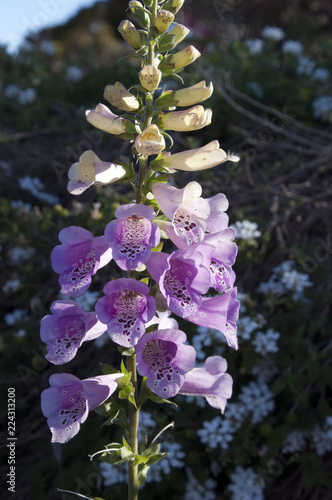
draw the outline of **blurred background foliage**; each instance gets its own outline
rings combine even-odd
[[[199,173],[174,175],[174,184],[181,187],[194,178],[202,184],[205,198],[224,191],[230,202],[230,222],[237,230],[239,254],[235,269],[242,305],[239,325],[240,349],[236,353],[225,347],[220,335],[180,322],[203,359],[204,355],[225,354],[234,383],[234,394],[224,418],[200,402],[182,398],[179,409],[147,407],[157,424],[144,429],[149,440],[165,425],[175,419],[175,429],[167,432],[165,447],[171,454],[141,493],[147,499],[245,499],[332,499],[331,336],[331,276],[332,44],[332,4],[323,1],[217,0],[205,2],[186,1],[176,20],[192,29],[185,42],[195,44],[203,56],[181,74],[187,87],[203,79],[214,82],[215,92],[206,105],[214,109],[213,125],[198,132],[182,135],[174,134],[174,151],[198,147],[217,138],[224,149],[239,153],[242,161]],[[1,350],[2,416],[6,422],[6,391],[9,385],[17,390],[17,414],[16,499],[50,500],[62,497],[56,487],[117,500],[126,497],[122,476],[109,469],[101,472],[97,458],[92,463],[87,457],[120,436],[117,426],[100,428],[102,417],[92,414],[76,438],[66,445],[50,445],[50,434],[40,408],[40,392],[48,386],[48,377],[58,370],[44,359],[45,349],[39,337],[40,319],[59,295],[57,277],[51,268],[49,256],[61,228],[78,224],[100,236],[119,205],[130,201],[132,194],[126,186],[113,185],[100,189],[92,188],[76,199],[66,191],[68,169],[86,149],[92,149],[105,161],[130,158],[129,145],[95,130],[85,122],[84,111],[102,101],[103,87],[118,80],[128,87],[137,81],[138,62],[125,57],[129,51],[117,32],[128,2],[111,0],[83,10],[65,25],[30,35],[15,56],[0,47],[1,247]],[[67,370],[82,378],[100,373],[99,363],[118,363],[116,348],[108,340],[84,344]],[[104,283],[117,274],[111,264],[95,276],[84,307],[91,310]],[[8,469],[6,449],[1,473],[3,483]],[[169,89],[180,84],[169,79]],[[5,497],[12,498],[4,484]],[[280,31],[265,30],[273,25]]]

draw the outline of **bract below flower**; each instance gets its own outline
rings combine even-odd
[[[108,107],[101,103],[99,103],[94,110],[88,110],[85,112],[87,121],[97,128],[104,131],[115,135],[119,135],[125,132],[125,128],[123,123],[124,119],[114,114]]]
[[[158,127],[154,123],[145,128],[142,133],[137,136],[134,144],[137,151],[140,155],[145,156],[155,155],[158,154],[165,149],[166,145],[165,140]]]
[[[55,374],[50,377],[50,387],[42,392],[41,397],[41,406],[43,415],[47,417],[47,421],[52,434],[52,442],[62,443],[66,443],[78,433],[81,425],[87,418],[89,411],[97,407],[105,401],[117,388],[117,384],[116,379],[124,375],[122,374],[103,375],[82,380],[70,374],[63,373],[61,374]]]
[[[240,302],[235,299],[238,290],[234,287],[233,289],[215,297],[207,297],[203,298],[200,306],[194,314],[188,319],[192,322],[198,325],[218,330],[222,332],[225,335],[228,345],[236,350],[238,349],[237,331],[236,324],[239,313]]]
[[[212,113],[211,109],[204,109],[203,106],[198,105],[189,109],[181,111],[173,111],[169,113],[164,114],[161,119],[160,122],[161,127],[165,130],[182,131],[184,132],[189,131],[198,130],[206,126],[211,124],[212,117]]]
[[[130,347],[135,345],[145,332],[145,323],[151,320],[156,311],[156,304],[154,298],[148,295],[150,289],[145,283],[128,278],[123,278],[107,282],[103,290],[106,295],[99,299],[95,307],[98,318],[102,323],[107,324],[107,330],[110,337],[115,343],[125,347]]]
[[[42,318],[40,335],[42,341],[47,344],[48,353],[45,357],[51,362],[57,365],[66,363],[75,357],[78,349],[83,342],[95,339],[101,335],[106,331],[106,326],[100,322],[94,312],[86,312],[75,302],[71,300],[57,300],[51,306],[52,315],[47,315]]]
[[[117,181],[126,175],[126,170],[120,165],[109,162],[103,162],[93,151],[89,150],[80,155],[79,162],[74,163],[70,168],[68,174],[69,179],[68,190],[72,195],[80,195],[93,184],[100,185],[106,185]]]
[[[162,165],[167,168],[186,171],[195,171],[204,170],[216,166],[229,160],[235,162],[239,161],[239,157],[232,155],[228,155],[226,152],[219,148],[219,141],[213,141],[208,144],[200,148],[169,155],[164,158]]]
[[[181,317],[191,320],[191,316],[196,313],[202,301],[202,294],[206,293],[210,285],[210,272],[208,266],[210,254],[212,250],[208,248],[201,248],[202,251],[188,249],[178,250],[169,255],[163,252],[153,253],[147,263],[147,268],[151,275],[158,284],[161,292],[166,299],[167,307],[173,312]]]
[[[53,249],[51,255],[52,266],[55,272],[59,273],[59,282],[61,286],[61,292],[66,295],[70,295],[74,297],[82,295],[89,287],[91,283],[91,276],[108,263],[112,258],[112,251],[105,241],[103,236],[99,237],[94,237],[91,232],[83,228],[76,226],[71,226],[60,231],[59,238],[62,244]]]
[[[228,399],[232,396],[232,378],[229,374],[225,373],[227,369],[227,361],[219,356],[213,356],[207,358],[203,366],[195,368],[186,374],[184,382],[179,392],[180,394],[194,396],[203,396],[212,407],[220,409],[223,414]]]
[[[120,268],[124,270],[134,270],[138,267],[146,263],[151,254],[151,249],[157,246],[160,241],[160,230],[157,224],[150,222],[155,218],[155,213],[151,207],[138,204],[129,204],[119,207],[115,212],[116,220],[111,221],[106,227],[105,232],[105,239],[112,249],[114,259]]]
[[[145,334],[139,341],[135,347],[137,370],[140,375],[147,378],[147,386],[156,394],[160,397],[165,398],[174,397],[179,391],[185,379],[184,375],[194,367],[196,354],[195,349],[191,346],[183,344],[186,340],[186,335],[181,330],[165,329]]]

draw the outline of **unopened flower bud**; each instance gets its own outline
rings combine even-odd
[[[129,2],[128,6],[136,20],[141,26],[146,28],[150,26],[150,15],[148,10],[144,8],[143,4],[137,0],[133,0]]]
[[[179,70],[195,61],[201,54],[195,47],[191,45],[176,53],[165,57],[161,62],[159,66],[160,70],[163,71]]]
[[[165,149],[165,140],[156,124],[152,124],[145,128],[142,133],[138,135],[135,141],[135,147],[138,153],[144,156],[146,156],[158,154]]]
[[[122,110],[127,111],[135,111],[140,107],[139,102],[136,97],[125,88],[120,82],[117,82],[113,85],[106,85],[104,92],[104,98],[114,106]]]
[[[161,72],[156,66],[152,65],[145,65],[139,73],[139,77],[141,85],[146,89],[150,91],[156,90],[161,80],[162,74]]]
[[[125,41],[133,48],[136,49],[140,49],[143,45],[144,47],[145,42],[144,38],[141,33],[139,33],[135,26],[131,22],[127,20],[123,20],[120,24],[118,28],[118,30],[122,36]]]
[[[163,7],[168,10],[174,14],[176,14],[181,8],[184,3],[185,0],[167,0]]]
[[[157,14],[157,15],[154,22],[154,26],[160,34],[165,32],[173,21],[174,17],[174,14],[166,10],[161,9]]]
[[[190,32],[190,31],[186,26],[179,24],[175,24],[174,27],[167,33],[174,36],[174,43],[180,43]]]
[[[100,103],[99,103],[94,110],[86,110],[86,117],[87,121],[97,128],[99,129],[115,135],[120,135],[126,131],[124,125],[124,119],[111,112],[111,110],[106,106]]]
[[[205,81],[201,81],[193,86],[175,91],[167,91],[158,98],[156,102],[160,110],[161,109],[166,108],[174,106],[184,107],[188,106],[192,106],[207,99],[212,95],[213,91],[213,86],[212,81],[207,87]]]
[[[177,111],[165,114],[161,119],[161,125],[163,129],[177,131],[191,131],[200,129],[210,124],[212,117],[212,113],[211,109],[206,109],[202,106],[198,105],[191,108],[187,110],[181,111]]]

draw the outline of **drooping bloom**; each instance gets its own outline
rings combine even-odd
[[[110,222],[105,229],[105,241],[109,244],[112,249],[114,259],[119,267],[124,270],[134,270],[138,267],[146,263],[151,254],[151,249],[157,246],[160,241],[160,230],[157,224],[150,222],[155,218],[155,213],[152,208],[144,205],[136,204],[128,204],[119,207],[115,212],[116,219]]]
[[[87,290],[91,283],[91,276],[108,263],[112,258],[112,251],[105,241],[103,236],[99,237],[94,237],[90,231],[78,226],[71,226],[60,231],[59,235],[59,239],[62,244],[55,247],[52,251],[51,256],[52,266],[55,272],[59,273],[59,282],[61,286],[61,293],[75,297],[82,295]]]
[[[174,14],[166,10],[162,9],[161,8],[158,12],[154,22],[154,27],[157,29],[158,33],[164,33],[172,23],[174,18]]]
[[[208,403],[214,408],[220,409],[223,414],[228,399],[232,396],[232,377],[226,373],[227,367],[227,363],[225,359],[219,356],[213,356],[207,358],[203,366],[195,368],[185,375],[185,380],[179,392],[180,394],[194,396],[201,396],[205,397]]]
[[[181,330],[165,329],[144,334],[135,347],[137,370],[140,375],[147,378],[147,386],[156,394],[160,397],[165,398],[174,397],[179,391],[184,381],[186,373],[194,368],[196,354],[193,346],[185,345],[186,335]]]
[[[189,131],[198,130],[206,126],[211,124],[212,117],[212,113],[211,109],[205,109],[202,105],[198,105],[190,108],[186,110],[178,111],[173,111],[169,113],[164,114],[161,119],[160,122],[161,127],[165,130],[180,131],[184,132]]]
[[[141,70],[139,73],[139,79],[142,86],[149,91],[152,91],[157,89],[160,83],[162,77],[162,73],[158,68],[158,67],[152,64],[150,65],[145,65]]]
[[[102,161],[93,151],[89,150],[80,155],[79,162],[74,163],[70,168],[68,172],[69,181],[68,186],[68,191],[74,195],[80,195],[93,184],[100,185],[106,185],[117,181],[126,175],[126,171],[123,166],[108,162]]]
[[[146,42],[143,35],[136,28],[129,20],[123,20],[118,27],[118,31],[119,31],[123,38],[132,48],[136,49],[140,49]]]
[[[147,268],[151,275],[158,284],[162,294],[166,299],[167,307],[173,312],[179,316],[191,320],[191,316],[196,313],[202,301],[202,294],[206,293],[210,286],[210,280],[209,259],[212,249],[208,247],[197,249],[193,250],[189,248],[181,250],[177,250],[169,255],[163,252],[153,253],[147,263]]]
[[[140,106],[138,99],[134,95],[128,91],[122,83],[117,81],[114,85],[107,85],[104,90],[104,97],[109,103],[118,108],[125,111],[129,111],[129,112],[138,110]]]
[[[94,110],[88,110],[85,112],[87,121],[97,128],[104,131],[112,134],[117,135],[121,134],[125,132],[124,119],[113,113],[108,107],[101,103],[99,103]]]
[[[165,140],[158,127],[154,123],[145,128],[142,133],[137,136],[135,140],[135,147],[137,151],[140,155],[147,156],[154,155],[158,154],[165,149],[166,145]]]
[[[176,70],[180,70],[186,66],[194,62],[198,58],[200,57],[200,53],[194,46],[190,45],[178,52],[169,55],[165,57],[162,61],[159,66],[160,70],[165,71]]]
[[[159,108],[163,108],[175,106],[182,107],[192,106],[204,101],[210,97],[213,92],[213,86],[212,81],[207,87],[205,81],[202,81],[192,86],[174,91],[170,90],[165,92],[157,99],[156,103]]]
[[[228,217],[225,212],[228,207],[228,201],[224,194],[220,193],[208,199],[201,198],[202,189],[199,183],[194,181],[189,183],[182,189],[178,189],[172,186],[162,183],[157,182],[152,184],[152,189],[155,199],[165,215],[169,218],[174,228],[176,234],[188,245],[196,244],[202,242],[206,231],[214,233],[226,228],[228,224]]]
[[[66,443],[78,433],[81,425],[87,418],[89,411],[97,407],[105,401],[117,388],[117,384],[116,379],[124,375],[122,374],[103,375],[82,380],[70,374],[62,373],[60,374],[54,374],[49,378],[50,387],[42,392],[41,397],[41,406],[43,415],[47,418],[48,425],[52,433],[52,442],[62,443]]]
[[[237,330],[236,323],[239,313],[240,302],[235,299],[238,290],[234,288],[221,295],[203,298],[199,307],[195,313],[188,319],[192,322],[198,325],[218,330],[222,332],[226,338],[228,345],[236,350],[238,349]]]
[[[99,321],[95,312],[86,312],[75,302],[71,300],[58,300],[52,303],[51,308],[52,315],[47,315],[42,318],[40,334],[41,340],[47,344],[48,353],[45,357],[51,362],[57,365],[63,364],[68,362],[75,357],[78,349],[83,342],[95,339],[101,335],[106,331],[106,326]]]
[[[145,324],[151,320],[156,311],[156,304],[154,298],[148,295],[149,291],[149,287],[143,282],[128,278],[121,278],[107,283],[103,289],[105,296],[99,299],[95,308],[98,318],[102,323],[107,324],[107,330],[110,337],[115,343],[125,347],[130,347],[135,345],[145,332]]]
[[[163,160],[162,166],[172,169],[187,171],[196,171],[208,169],[227,161],[231,161],[235,162],[239,161],[239,157],[233,155],[229,155],[223,150],[219,148],[219,142],[216,140],[200,148],[185,151],[167,156]]]

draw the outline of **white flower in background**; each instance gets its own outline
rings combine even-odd
[[[25,262],[29,260],[36,253],[36,249],[32,247],[24,247],[26,248],[18,247],[12,247],[9,252],[9,257],[12,264],[17,265],[23,262]]]
[[[323,95],[318,97],[313,101],[313,107],[314,117],[323,121],[327,121],[332,120],[332,96],[327,95]]]
[[[99,297],[99,293],[97,292],[86,291],[82,296],[76,297],[74,299],[84,310],[88,312],[92,310],[94,307],[96,302]],[[66,298],[64,295],[62,298]]]
[[[325,421],[322,427],[318,425],[315,428],[312,434],[313,445],[316,451],[317,455],[322,456],[326,453],[332,451],[332,416],[328,416]]]
[[[199,437],[201,442],[207,445],[209,448],[216,449],[219,447],[227,451],[229,443],[233,440],[233,436],[235,429],[230,420],[217,416],[211,421],[204,421],[202,425],[204,426],[196,432]]]
[[[76,66],[68,66],[66,70],[65,77],[67,81],[75,83],[80,81],[83,78],[84,74],[83,70],[80,68]]]
[[[276,368],[275,364],[271,358],[266,358],[261,360],[261,362],[257,365],[253,367],[251,373],[255,376],[258,383],[261,384],[267,384],[271,382],[271,381],[275,376],[278,372],[277,368]]]
[[[44,54],[49,56],[53,56],[55,53],[55,47],[53,42],[49,40],[42,40],[40,44],[40,51]]]
[[[265,482],[263,478],[259,475],[251,468],[244,468],[240,466],[236,466],[234,472],[230,476],[231,483],[228,486],[228,490],[232,492],[232,500],[264,500],[264,494]]]
[[[103,478],[103,483],[105,487],[120,483],[127,483],[128,467],[128,462],[114,466],[105,462],[101,462],[99,466],[100,468],[101,474]]]
[[[252,418],[251,420],[253,424],[257,424],[261,422],[275,407],[274,394],[270,392],[269,388],[265,383],[255,382],[250,382],[247,386],[243,387],[238,397],[239,401],[246,407],[248,413],[252,412]]]
[[[298,59],[298,65],[296,70],[298,74],[303,75],[311,75],[315,67],[315,63],[311,60],[305,56],[300,56]]]
[[[160,451],[161,453],[165,452],[169,454],[160,461],[156,462],[150,470],[146,482],[161,482],[166,479],[161,474],[167,475],[171,472],[171,468],[178,468],[182,469],[185,465],[183,461],[185,457],[185,453],[181,450],[181,445],[175,442],[163,441],[161,445]]]
[[[262,98],[264,94],[262,89],[259,83],[254,81],[253,82],[249,82],[248,81],[247,86],[258,98]]]
[[[251,338],[251,334],[257,329],[262,327],[266,322],[262,315],[257,315],[254,319],[248,316],[244,316],[240,317],[237,321],[237,332],[238,336],[244,340],[248,340]]]
[[[18,97],[18,101],[21,105],[25,105],[30,104],[35,101],[37,96],[36,91],[34,88],[28,88],[24,90],[20,90]]]
[[[283,53],[297,56],[302,54],[303,50],[303,46],[300,42],[292,40],[288,40],[283,43],[282,48]]]
[[[16,84],[12,83],[13,84],[9,84],[5,87],[3,92],[5,96],[6,97],[10,99],[14,98],[18,96],[21,90],[20,86]]]
[[[248,48],[251,55],[259,54],[262,52],[264,45],[264,41],[260,39],[250,39],[245,41],[245,44]]]
[[[306,439],[304,433],[300,431],[296,430],[290,433],[287,437],[283,444],[282,451],[282,453],[292,454],[304,451],[304,450],[306,446]]]
[[[281,28],[274,26],[268,26],[263,29],[263,30],[261,34],[263,38],[270,40],[276,41],[276,42],[281,40],[285,37],[285,33],[284,32]]]
[[[51,194],[43,192],[44,186],[40,180],[40,179],[36,177],[32,178],[28,176],[26,176],[17,180],[21,189],[28,191],[38,199],[46,202],[52,205],[59,203],[59,199],[55,196]]]
[[[317,68],[313,71],[312,78],[317,81],[324,82],[328,81],[330,77],[330,73],[327,69],[323,68]]]
[[[203,485],[195,478],[191,470],[187,468],[186,473],[187,477],[185,494],[183,500],[216,500],[216,495],[213,490],[217,487],[217,482],[211,478],[208,478]]]
[[[19,211],[17,212],[31,214],[32,210],[32,205],[29,203],[24,203],[23,201],[19,200],[12,200],[14,201],[10,201],[10,205],[13,209]]]
[[[226,345],[227,343],[226,339],[223,333],[219,331],[201,326],[198,326],[196,331],[198,332],[192,337],[192,343],[196,351],[196,356],[197,360],[204,360],[206,357],[206,353],[203,349],[214,344],[214,355],[220,355],[224,352],[224,347],[215,345],[218,343]]]
[[[11,279],[13,280],[8,280],[2,288],[3,292],[5,293],[9,293],[15,291],[19,287],[20,283],[21,283],[19,279]]]
[[[293,260],[287,260],[272,270],[273,272],[271,277],[268,282],[261,283],[257,289],[258,293],[277,295],[285,294],[289,292],[293,292],[292,300],[299,300],[303,299],[303,292],[305,288],[313,286],[313,283],[309,281],[309,276],[298,272],[293,268],[295,264]]]
[[[13,326],[17,323],[23,321],[27,321],[28,319],[28,310],[16,309],[11,313],[7,313],[4,317],[4,320],[7,326]]]
[[[138,438],[139,442],[144,442],[147,436],[148,438],[154,430],[157,424],[156,423],[153,419],[152,415],[149,413],[145,411],[141,410],[139,419]]]
[[[278,347],[277,342],[280,336],[280,333],[275,331],[272,329],[268,329],[267,332],[260,332],[256,333],[255,338],[252,343],[254,346],[256,352],[264,356],[268,353],[274,353],[278,351]]]
[[[257,238],[261,236],[261,232],[257,229],[258,227],[257,223],[246,220],[242,220],[244,221],[239,221],[235,222],[235,224],[231,226],[236,232],[236,238],[246,240],[253,239]]]

